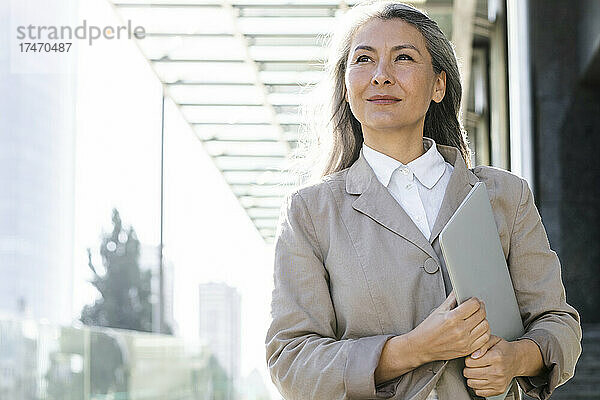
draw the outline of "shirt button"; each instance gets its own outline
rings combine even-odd
[[[414,186],[412,184],[408,184],[404,187],[407,189],[410,189]]]
[[[402,167],[401,172],[403,175],[408,175],[409,171],[407,170],[409,169],[403,168]]]
[[[421,221],[422,219],[422,217],[420,216],[416,216],[415,219],[417,221]]]

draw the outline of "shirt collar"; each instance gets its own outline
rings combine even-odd
[[[425,153],[406,165],[423,185],[430,189],[436,184],[445,172],[445,160],[438,151],[434,140],[427,137],[423,137],[423,141]],[[388,186],[393,172],[399,167],[404,165],[399,161],[385,154],[371,148],[363,142],[363,153],[364,157],[371,167],[379,181],[385,186]]]
[[[385,186],[388,187],[393,171],[403,164],[399,161],[366,145],[363,140],[363,154],[365,159],[371,167],[379,181]]]

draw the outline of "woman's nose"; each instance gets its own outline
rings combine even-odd
[[[384,83],[393,84],[393,79],[392,75],[387,72],[387,66],[382,63],[378,65],[374,75],[371,82],[373,85],[386,84]]]

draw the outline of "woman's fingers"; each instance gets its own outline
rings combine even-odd
[[[457,305],[455,294],[453,289],[451,292],[441,305],[438,308],[443,311],[449,311],[455,307],[456,307],[456,303]]]
[[[477,311],[467,318],[465,320],[466,325],[469,330],[470,331],[477,327],[480,323],[486,319],[486,311],[483,302],[480,302],[480,307]]]
[[[491,335],[489,339],[484,344],[471,354],[471,358],[476,359],[477,359],[485,355],[488,350],[495,345],[501,340],[501,338],[494,335]],[[479,340],[477,338],[476,342]],[[482,336],[483,337],[486,335]]]
[[[478,358],[484,355],[491,346],[490,345],[487,349],[486,346],[489,342],[490,337],[490,333],[488,332],[484,332],[484,333],[476,338],[473,342],[470,348],[472,353],[474,353],[479,350],[483,352],[476,357],[477,358]]]
[[[490,329],[489,322],[484,318],[483,320],[478,323],[475,327],[471,329],[470,334],[471,338],[477,338],[485,334],[486,333],[490,333]]]
[[[451,311],[455,317],[465,320],[474,314],[480,309],[481,303],[477,298],[472,297],[467,300]]]
[[[481,389],[488,388],[489,384],[488,380],[486,379],[467,379],[467,385],[472,388],[475,389]]]
[[[492,371],[491,367],[487,366],[485,367],[471,368],[467,367],[463,369],[463,376],[468,379],[472,379],[489,380],[489,378],[492,374]]]

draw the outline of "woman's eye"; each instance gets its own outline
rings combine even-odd
[[[414,59],[413,58],[407,54],[401,54],[396,57],[396,60],[406,60],[410,61]],[[370,60],[370,57],[366,55],[362,55],[358,57],[357,57],[356,61],[357,63]]]

